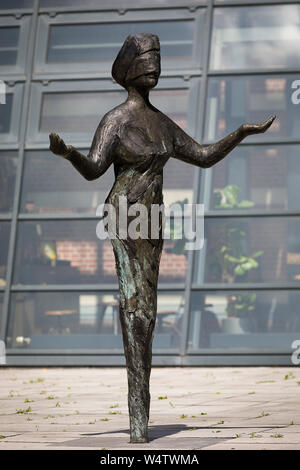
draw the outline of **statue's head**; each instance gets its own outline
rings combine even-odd
[[[129,35],[126,39],[114,62],[112,69],[112,77],[122,86],[127,89],[130,87],[139,88],[149,90],[156,86],[160,73],[160,46],[158,36],[151,34],[142,33],[135,35]]]

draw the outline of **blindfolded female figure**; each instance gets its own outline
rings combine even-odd
[[[112,77],[129,92],[126,101],[106,114],[101,121],[96,131],[89,153],[85,156],[72,146],[67,146],[59,136],[54,133],[50,134],[50,148],[53,153],[67,159],[88,180],[93,180],[103,175],[110,165],[114,163],[115,181],[105,202],[113,205],[117,215],[120,210],[120,197],[125,197],[129,208],[136,203],[144,204],[150,215],[152,204],[163,204],[162,188],[163,180],[163,169],[169,158],[173,157],[202,168],[208,168],[221,160],[247,136],[251,134],[265,132],[273,122],[274,116],[261,124],[245,124],[217,143],[205,147],[199,144],[189,136],[176,124],[152,105],[149,100],[149,91],[156,86],[160,73],[160,48],[158,36],[148,34],[140,34],[127,37],[112,67]],[[161,219],[157,229],[158,237],[133,239],[118,236],[112,240],[120,289],[120,314],[128,378],[128,400],[130,420],[130,442],[148,442],[147,432],[150,400],[149,387],[152,353],[152,342],[157,310],[157,283],[163,240]]]

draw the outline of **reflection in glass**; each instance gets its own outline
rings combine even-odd
[[[274,350],[281,352],[292,353],[291,345],[294,340],[299,339],[300,327],[300,314],[299,309],[300,291],[266,291],[260,290],[255,292],[251,290],[239,291],[211,291],[193,292],[190,317],[188,346],[190,351],[203,348],[220,349],[237,349],[245,351],[266,350]]]
[[[14,275],[14,283],[21,284],[84,284],[117,283],[114,257],[111,243],[109,239],[103,240],[98,239],[96,232],[98,220],[76,221],[68,220],[19,222],[18,227],[18,237]],[[160,282],[184,282],[187,266],[187,252],[184,247],[185,240],[166,240],[161,261]]]
[[[49,46],[47,60],[48,63],[77,63],[86,62],[101,63],[106,63],[106,68],[111,67],[113,58],[117,55],[125,39],[129,34],[133,35],[141,32],[155,34],[160,38],[161,49],[163,64],[171,59],[174,61],[191,61],[193,48],[194,20],[182,20],[180,21],[166,21],[127,23],[102,23],[72,24],[54,25],[50,26]]]
[[[7,337],[7,348],[18,348],[30,350],[39,349],[47,349],[51,350],[60,349],[98,349],[119,350],[123,354],[123,347],[121,329],[119,320],[118,292],[66,292],[22,293],[12,294]],[[170,293],[158,294],[158,317],[153,345],[153,349],[170,349],[178,346],[181,328],[183,293]]]
[[[208,111],[206,121],[206,126],[205,137],[206,141],[213,141],[222,137],[236,129],[243,123],[248,122],[260,122],[272,115],[276,115],[277,118],[268,131],[263,134],[247,137],[248,142],[254,139],[258,141],[266,141],[279,140],[283,138],[299,138],[300,118],[299,107],[294,104],[291,99],[293,90],[292,87],[293,82],[299,78],[295,75],[281,76],[241,76],[222,78],[211,78],[209,82],[208,93]]]
[[[164,168],[164,181],[163,186],[164,204],[170,206],[175,203],[181,202],[187,204],[193,202],[193,188],[195,169],[192,165],[185,163],[174,158],[170,158]]]
[[[125,91],[96,92],[90,92],[44,93],[42,101],[40,124],[39,131],[48,134],[51,129],[67,133],[75,133],[77,132],[90,134],[94,132],[98,126],[101,118],[109,111],[116,106],[125,101],[126,95]]]
[[[33,4],[34,0],[1,0],[0,7],[0,9],[6,10],[7,9],[22,9],[29,8],[33,7]]]
[[[0,284],[1,286],[5,286],[6,282],[6,275],[7,259],[9,242],[10,232],[10,222],[6,222],[2,221],[0,223]]]
[[[200,283],[204,282],[213,283],[244,283],[251,282],[255,283],[268,282],[280,283],[285,282],[300,282],[300,240],[298,235],[300,228],[300,217],[275,217],[227,218],[206,218],[205,231],[205,239],[203,255],[205,259],[200,261],[199,252],[196,253],[196,259],[194,275],[195,282]],[[205,266],[203,275],[201,269]]]
[[[117,279],[113,269],[114,263],[113,257],[110,253],[110,240],[103,241],[97,238],[96,231],[98,220],[79,221],[60,220],[52,221],[23,222],[19,224],[14,280],[15,283],[26,284],[80,284],[116,283]]]
[[[17,161],[17,152],[11,151],[0,151],[0,163],[1,167],[0,172],[0,213],[7,213],[12,211],[14,195],[14,191],[16,175]]]
[[[44,349],[122,349],[122,343],[118,313],[118,293],[76,292],[48,292],[46,293],[22,293],[12,295],[7,340],[7,347],[12,348]]]
[[[56,158],[52,153],[47,150],[40,150],[38,151],[27,151],[25,158],[25,164],[22,189],[21,208],[22,212],[31,213],[90,213],[95,215],[98,205],[104,202],[112,186],[114,180],[113,169],[112,165],[100,179],[93,181],[87,181],[65,160]],[[86,156],[89,150],[85,149],[82,151]]]
[[[17,57],[19,41],[19,35],[20,27],[0,27],[0,66],[7,65],[15,65],[17,61]]]
[[[39,132],[48,134],[50,130],[56,130],[62,133],[85,133],[89,135],[94,133],[101,119],[106,113],[126,100],[127,95],[125,91],[71,92],[65,93],[61,92],[53,93],[43,93]],[[186,130],[187,124],[188,90],[161,90],[157,89],[152,92],[150,100],[160,110],[165,113],[179,125]]]
[[[288,145],[264,146],[240,146],[232,152],[228,158],[223,160],[213,167],[209,209],[224,210],[274,210],[299,209],[300,205],[299,191],[300,171],[300,145]]]
[[[157,317],[154,336],[153,349],[170,349],[179,347],[182,331],[184,308],[184,292],[158,292],[158,298]]]
[[[187,126],[188,104],[188,99],[189,91],[186,89],[178,89],[166,90],[154,89],[151,94],[150,99],[151,103],[158,109],[172,119],[178,125],[182,128],[187,131]]]
[[[6,93],[6,100],[5,104],[0,104],[1,108],[0,109],[1,113],[0,114],[0,142],[1,140],[1,134],[6,134],[10,132],[11,122],[12,107],[13,101],[13,96],[10,92],[10,94]]]
[[[300,63],[299,49],[300,33],[300,5],[279,5],[261,6],[257,5],[252,7],[215,8],[214,14],[212,44],[210,65],[211,69],[216,70],[271,68],[277,69],[299,67]]]

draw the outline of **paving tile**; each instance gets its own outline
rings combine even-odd
[[[127,378],[125,368],[0,368],[0,450],[28,449],[142,449],[238,449],[300,449],[300,417],[299,394],[300,368],[269,367],[179,368],[153,368],[151,376],[151,405],[149,430],[150,442],[142,446],[129,443],[129,421],[127,405]],[[21,409],[25,413],[16,413]]]

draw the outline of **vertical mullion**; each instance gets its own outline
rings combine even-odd
[[[14,258],[16,242],[18,219],[18,215],[20,203],[22,178],[24,162],[24,154],[25,142],[28,118],[28,113],[32,73],[35,42],[38,16],[39,0],[35,0],[33,12],[31,18],[31,23],[30,34],[28,40],[28,44],[26,62],[27,62],[25,71],[26,75],[26,80],[24,85],[22,105],[22,109],[20,117],[20,123],[19,140],[20,144],[18,154],[18,159],[13,208],[11,222],[9,246],[7,262],[6,283],[3,304],[3,310],[0,336],[5,342],[5,339],[8,321],[8,316],[10,300],[10,292],[12,281]]]
[[[204,134],[206,99],[208,74],[212,24],[213,6],[213,0],[208,0],[204,29],[203,50],[202,79],[201,77],[200,95],[198,103],[198,110],[196,122],[196,133],[195,138],[202,143]],[[190,250],[188,253],[188,264],[185,288],[184,301],[183,332],[182,330],[180,349],[180,357],[184,357],[187,353],[190,316],[191,296],[192,292],[191,288],[193,275],[193,270],[195,255],[194,250]],[[197,166],[195,169],[194,188],[193,203],[198,203],[199,199],[199,195],[201,174],[201,169]]]

